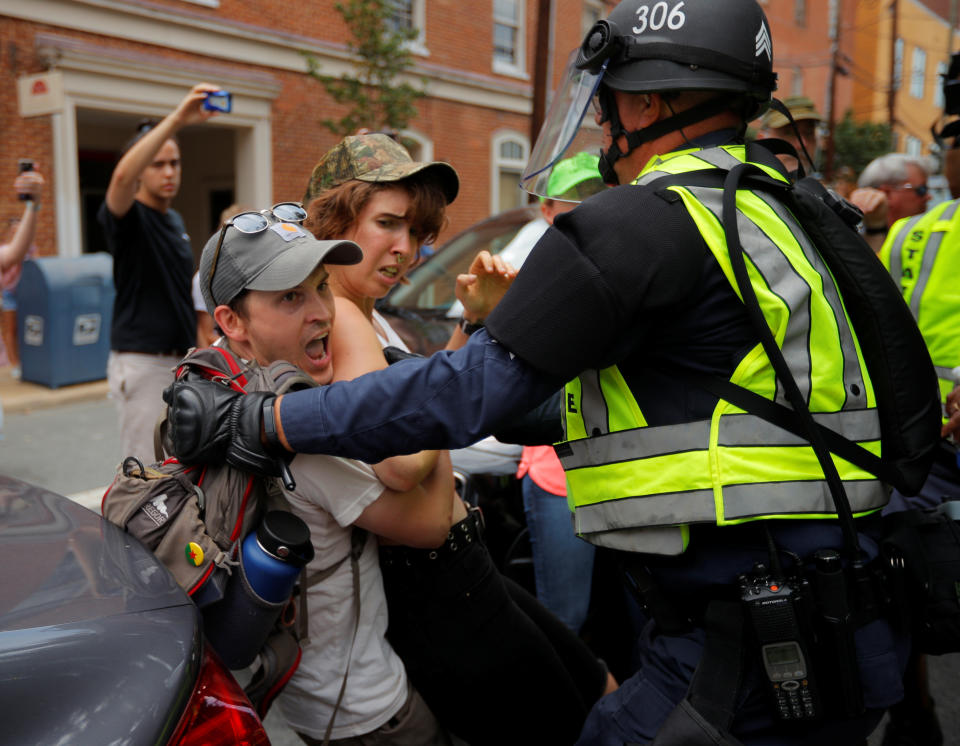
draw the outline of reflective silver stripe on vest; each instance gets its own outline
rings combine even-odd
[[[736,214],[741,243],[744,251],[771,289],[786,305],[789,311],[789,319],[781,350],[805,402],[809,402],[811,386],[811,358],[809,348],[810,309],[809,302],[812,292],[807,282],[800,276],[784,254],[762,230],[738,210]],[[693,187],[688,189],[721,223],[723,190]],[[776,398],[780,404],[787,404],[787,399],[778,380]]]
[[[575,525],[578,533],[591,533],[643,526],[668,526],[683,523],[716,523],[716,517],[713,489],[701,489],[627,498],[576,507]]]
[[[743,161],[741,161],[727,151],[719,147],[694,152],[692,156],[725,171],[731,171],[737,166],[742,165]]]
[[[610,430],[607,404],[602,392],[600,381],[600,372],[596,370],[588,370],[580,375],[581,389],[581,415],[587,436],[607,434]]]
[[[940,366],[934,366],[937,376],[942,379],[954,382],[953,368],[944,367]]]
[[[649,526],[672,526],[682,523],[716,523],[713,490],[695,490],[627,498],[576,507],[576,526],[579,533],[595,533]],[[773,515],[836,514],[829,487],[823,479],[787,482],[729,485],[723,487],[724,516],[727,521]],[[877,480],[843,482],[853,512],[859,512],[881,507],[889,500],[886,487]]]
[[[653,457],[698,450],[705,450],[709,442],[710,420],[701,420],[696,422],[660,427],[643,427],[609,433],[596,437],[567,441],[567,455],[560,457],[565,471],[599,465],[634,461]]]
[[[664,426],[638,428],[605,434],[601,437],[568,441],[569,451],[560,459],[565,470],[625,462],[691,451],[706,450],[709,444],[710,420],[701,420],[693,422]],[[757,416],[749,414],[728,414],[719,418],[718,445],[725,447],[769,447],[809,445],[809,441],[799,437]],[[875,410],[851,410],[839,412],[814,414],[815,422],[854,442],[875,441],[881,438],[879,416]]]
[[[671,172],[665,171],[654,170],[649,172],[635,182],[638,185],[644,185],[662,177],[670,176],[674,176],[675,174]]]
[[[938,230],[930,233],[923,251],[921,266],[910,300],[910,309],[915,319],[919,319],[919,309],[922,297],[931,275],[933,266],[945,234],[945,230]],[[959,204],[955,200],[938,216],[937,221],[948,221],[952,220]]]
[[[718,434],[718,446],[786,446],[809,445],[809,440],[797,436],[759,417],[748,414],[729,414],[720,418]],[[876,441],[882,437],[879,416],[875,409],[866,410],[848,410],[830,413],[816,413],[812,416],[818,424],[831,430],[854,442]]]
[[[827,481],[822,480],[736,485],[723,486],[724,517],[729,520],[777,514],[784,515],[799,515],[809,513],[837,513]],[[887,488],[878,480],[853,481],[845,480],[843,485],[853,511],[858,512],[884,506],[888,500]]]
[[[902,287],[902,275],[903,271],[902,262],[902,253],[903,245],[917,223],[922,219],[924,214],[922,213],[909,219],[900,230],[895,238],[891,248],[889,259],[889,271],[893,279],[897,282],[898,286]]]
[[[821,255],[807,235],[782,203],[766,194],[754,192],[756,196],[763,200],[788,227],[800,246],[807,260],[818,274],[823,278],[823,294],[833,312],[837,324],[840,346],[843,362],[843,378],[845,397],[842,409],[863,409],[866,405],[866,389],[852,332],[847,322],[839,292]]]
[[[617,550],[662,555],[678,555],[683,553],[686,547],[682,528],[673,526],[641,527],[611,531],[600,531],[591,533],[577,532],[581,537],[592,544]]]

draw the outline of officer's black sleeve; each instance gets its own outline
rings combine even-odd
[[[485,322],[490,335],[537,369],[568,381],[584,369],[611,366],[624,353],[624,340],[637,345],[659,310],[673,306],[690,296],[699,278],[707,247],[681,202],[665,200],[646,187],[623,186],[598,194],[557,219],[534,248],[507,294]]]

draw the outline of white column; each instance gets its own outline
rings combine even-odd
[[[251,206],[256,209],[263,209],[273,204],[271,123],[267,119],[257,121],[252,127],[244,127],[236,130],[235,177],[236,181],[235,198],[238,203]],[[298,195],[289,199],[300,199]]]
[[[51,114],[51,122],[53,138],[53,154],[52,173],[54,183],[57,247],[57,255],[64,257],[75,257],[81,254],[82,248],[77,140],[76,119],[76,108],[73,99],[66,95],[62,113]]]

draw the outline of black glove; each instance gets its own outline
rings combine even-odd
[[[424,356],[420,354],[407,351],[395,346],[387,346],[383,348],[384,356],[388,364],[391,365],[402,360],[413,358],[423,358]]]
[[[168,432],[176,457],[185,464],[208,463],[226,463],[237,469],[262,476],[283,477],[289,489],[293,489],[287,462],[293,457],[278,443],[273,427],[273,403],[276,397],[271,392],[253,392],[242,394],[214,381],[181,380],[175,382],[164,391],[163,397],[168,406]],[[265,412],[270,419],[267,445],[261,441],[262,423]]]

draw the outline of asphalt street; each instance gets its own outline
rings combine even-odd
[[[102,494],[109,484],[122,457],[114,407],[107,399],[35,410],[25,414],[6,414],[0,446],[0,473],[27,481],[73,498],[98,512]],[[929,658],[931,690],[936,701],[946,746],[960,746],[960,654]],[[274,746],[291,746],[301,742],[285,724],[276,708],[268,716],[265,724]],[[881,746],[883,725],[869,739],[870,746]]]

